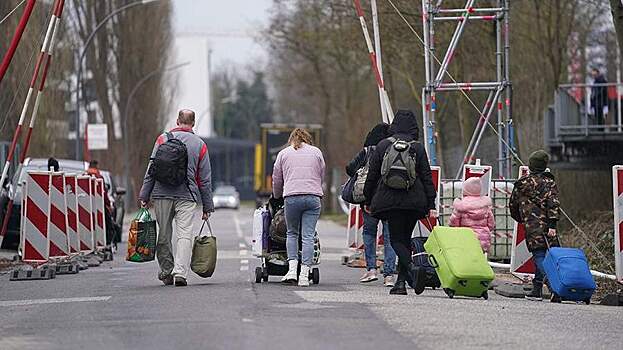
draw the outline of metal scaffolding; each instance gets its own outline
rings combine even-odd
[[[475,160],[475,155],[485,130],[495,110],[497,109],[498,163],[498,174],[500,178],[511,178],[514,142],[511,105],[512,91],[509,75],[509,55],[510,51],[509,34],[509,0],[497,0],[497,6],[493,8],[480,8],[474,7],[475,0],[466,0],[465,8],[453,9],[445,9],[441,7],[443,0],[422,0],[422,14],[424,38],[426,86],[422,90],[423,119],[425,144],[432,164],[437,164],[436,139],[436,94],[442,92],[459,91],[466,95],[472,91],[490,91],[483,108],[479,110],[479,120],[464,155],[463,164],[469,164]],[[459,42],[468,22],[477,20],[482,21],[493,21],[496,25],[496,81],[488,82],[459,82],[448,71]],[[435,26],[436,22],[456,22],[456,27],[443,58],[439,60],[436,55]]]

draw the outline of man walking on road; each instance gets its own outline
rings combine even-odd
[[[211,189],[211,170],[207,146],[200,137],[194,134],[192,129],[195,123],[195,112],[185,109],[179,112],[176,128],[159,136],[154,147],[139,196],[142,207],[146,207],[152,198],[159,229],[156,254],[161,269],[158,278],[166,285],[186,286],[192,250],[192,228],[198,206],[202,206],[203,220],[207,220],[214,210]],[[172,252],[173,218],[176,223],[176,253],[174,258]]]

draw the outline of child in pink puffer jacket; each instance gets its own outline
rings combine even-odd
[[[453,205],[454,209],[450,219],[450,226],[457,227],[468,227],[473,229],[481,244],[483,252],[487,253],[491,244],[491,232],[495,227],[495,222],[492,210],[492,200],[487,196],[481,196],[481,182],[479,178],[469,178],[463,184],[463,199],[455,199]]]

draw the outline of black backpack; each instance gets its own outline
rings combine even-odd
[[[389,139],[392,144],[387,147],[383,159],[381,169],[382,180],[384,184],[390,188],[397,190],[409,190],[414,185],[417,180],[415,150],[416,141],[405,141],[391,137]]]
[[[152,162],[148,173],[157,181],[166,185],[173,186],[179,186],[188,182],[187,174],[188,162],[188,153],[186,145],[180,140],[175,138],[171,132],[166,132],[167,141],[158,146],[154,157],[151,158]]]

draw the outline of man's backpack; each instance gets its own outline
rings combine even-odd
[[[393,143],[385,151],[381,168],[382,181],[387,187],[398,190],[409,190],[415,183],[417,179],[416,166],[415,150],[414,146],[416,141],[409,142],[391,137],[389,140]]]
[[[153,158],[149,171],[150,175],[154,177],[156,181],[171,186],[179,186],[188,182],[187,176],[188,166],[188,153],[186,145],[180,140],[175,138],[171,132],[166,132],[167,141],[159,145]]]

